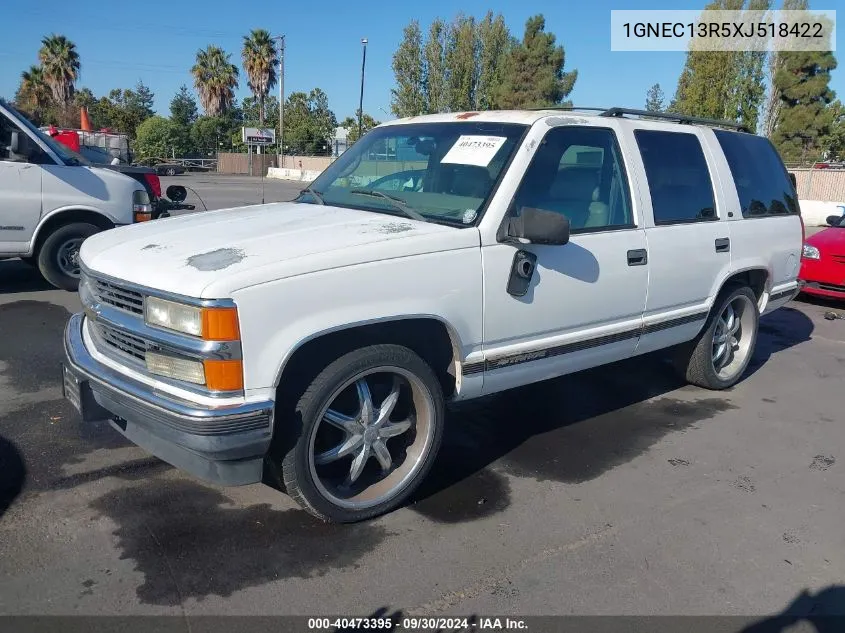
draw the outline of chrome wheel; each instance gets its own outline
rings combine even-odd
[[[738,295],[727,304],[718,318],[713,332],[712,347],[712,358],[713,368],[718,378],[727,381],[731,380],[744,370],[750,353],[756,326],[756,316],[754,306],[749,297],[742,295]]]
[[[56,257],[59,270],[64,274],[76,278],[80,277],[79,252],[81,245],[85,238],[83,237],[77,237],[68,239],[59,245],[56,251]]]
[[[424,464],[431,449],[435,427],[435,404],[433,396],[422,379],[404,368],[383,365],[358,373],[335,390],[322,407],[309,439],[308,464],[314,484],[322,496],[341,508],[359,510],[378,505],[395,497],[408,487]]]

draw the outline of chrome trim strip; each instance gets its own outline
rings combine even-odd
[[[506,355],[491,359],[487,359],[463,365],[462,370],[463,375],[470,375],[540,360],[632,339],[667,329],[698,322],[707,318],[709,312],[704,311],[684,316],[646,325],[616,333],[530,351]]]
[[[232,299],[200,299],[166,291],[147,287],[110,276],[90,269],[80,262],[80,267],[82,274],[94,278],[98,278],[118,286],[146,295],[183,303],[194,306],[201,307],[237,307]]]
[[[124,311],[109,304],[98,301],[86,283],[81,283],[79,289],[79,296],[87,315],[94,321],[100,321],[115,329],[145,340],[150,350],[169,352],[199,360],[207,359],[228,360],[242,359],[242,347],[240,341],[208,341],[149,326],[143,321],[143,317]]]
[[[257,418],[267,418],[269,428],[274,405],[272,401],[205,407],[197,403],[179,399],[166,395],[115,371],[95,360],[85,347],[82,335],[83,313],[76,313],[70,319],[65,329],[64,344],[66,358],[73,371],[90,381],[96,389],[100,389],[107,393],[128,399],[140,407],[139,414],[145,409],[152,409],[157,414],[183,424],[192,425],[205,422],[212,423],[235,422]]]

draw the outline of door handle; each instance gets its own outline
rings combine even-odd
[[[719,238],[715,240],[715,248],[716,252],[730,252],[730,238]]]
[[[647,264],[647,249],[636,249],[634,250],[628,250],[627,254],[628,266],[642,266]]]

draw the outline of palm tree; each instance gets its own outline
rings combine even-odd
[[[279,62],[277,52],[269,32],[263,29],[254,29],[248,36],[244,36],[242,55],[244,69],[248,77],[248,86],[259,103],[259,125],[263,126],[264,120],[264,103],[269,92],[275,85],[277,81],[276,67]]]
[[[16,103],[21,109],[25,110],[36,119],[40,120],[45,111],[49,106],[51,95],[51,91],[45,80],[43,69],[39,66],[31,66],[29,69],[21,73],[21,82],[15,99]]]
[[[62,35],[52,35],[42,38],[42,46],[38,54],[43,70],[44,79],[51,91],[54,101],[63,107],[68,105],[72,99],[74,91],[74,84],[78,78],[80,67],[80,60],[75,44]]]
[[[230,56],[217,46],[210,45],[204,50],[198,50],[196,57],[196,62],[190,71],[194,77],[194,84],[200,98],[201,103],[207,115],[212,116],[219,116],[231,107],[234,101],[234,90],[238,85],[238,78],[239,72],[237,66],[230,63]]]

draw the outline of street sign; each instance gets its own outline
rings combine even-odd
[[[248,145],[270,145],[275,143],[275,129],[247,127],[242,127],[242,142]]]

